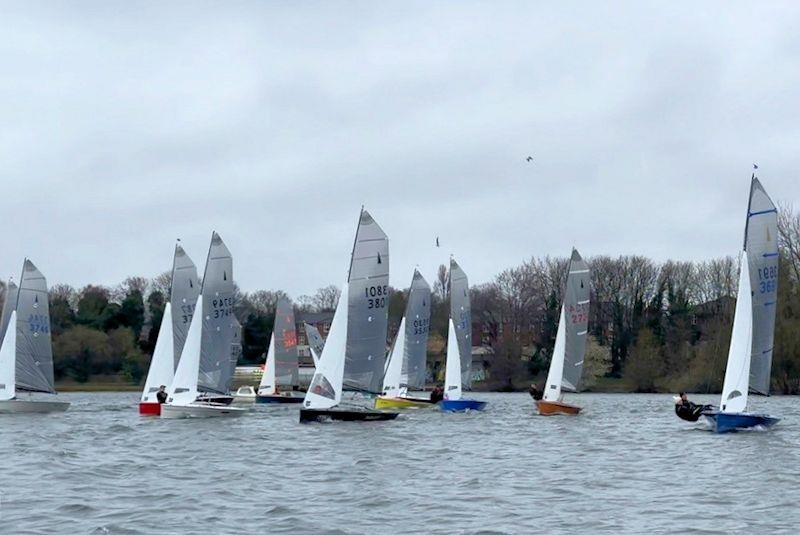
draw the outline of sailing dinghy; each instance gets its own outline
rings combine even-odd
[[[20,284],[15,293],[11,282],[4,307],[2,324],[5,330],[0,348],[0,413],[45,413],[66,411],[71,403],[44,399],[31,398],[21,399],[17,397],[17,392],[55,394],[53,360],[49,310],[49,299],[46,280],[42,274],[30,260],[25,259]]]
[[[161,418],[214,417],[240,416],[246,409],[212,401],[212,396],[226,394],[229,390],[234,370],[231,357],[237,323],[233,314],[234,290],[231,254],[218,234],[213,232],[200,292],[195,308],[199,313],[193,314],[179,362],[172,382],[168,391],[168,400],[161,408]]]
[[[156,416],[160,415],[161,406],[157,399],[157,394],[161,386],[169,386],[172,382],[179,357],[183,348],[198,296],[200,287],[195,265],[180,245],[176,244],[173,260],[173,268],[171,282],[170,299],[165,308],[154,351],[139,406],[139,414]]]
[[[567,414],[578,414],[582,408],[563,402],[563,390],[577,392],[581,378],[586,346],[590,297],[589,265],[582,259],[577,250],[573,248],[568,270],[566,289],[562,305],[554,349],[542,399],[535,401],[540,415]]]
[[[296,328],[293,307],[287,298],[281,298],[276,305],[275,319],[267,353],[265,369],[255,399],[256,403],[302,403],[303,395],[295,390],[299,387],[299,377]]]
[[[375,407],[379,409],[386,408],[427,408],[436,405],[429,398],[412,396],[408,394],[409,389],[420,391],[424,389],[426,376],[426,367],[427,347],[430,319],[430,304],[431,292],[430,287],[421,274],[415,269],[409,293],[406,309],[393,345],[383,382],[383,394],[376,399]]]
[[[472,364],[471,345],[472,325],[468,279],[465,273],[452,257],[449,275],[451,304],[446,357],[444,398],[439,404],[443,411],[452,412],[461,412],[469,410],[483,410],[488,402],[462,398],[462,389],[469,389],[471,385],[471,368]]]
[[[387,236],[367,211],[362,208],[351,258],[349,273],[336,308],[330,331],[300,412],[300,423],[327,420],[360,421],[391,420],[399,415],[395,412],[386,412],[342,403],[342,393],[345,388],[370,395],[380,393],[384,371],[389,298],[388,288],[389,276],[389,253]]]
[[[777,209],[758,179],[754,175],[751,179],[751,186],[745,230],[744,248],[740,257],[740,274],[736,305],[726,370],[719,409],[702,412],[710,423],[714,431],[719,433],[754,427],[769,428],[780,420],[767,414],[747,412],[748,391],[764,395],[769,395],[777,295],[779,253],[778,248]]]

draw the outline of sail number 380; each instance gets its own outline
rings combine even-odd
[[[376,286],[370,286],[365,288],[365,297],[367,301],[369,309],[378,308],[385,308],[386,304],[386,297],[388,297],[388,285],[380,285]]]

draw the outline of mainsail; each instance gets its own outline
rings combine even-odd
[[[183,348],[194,311],[197,299],[200,293],[200,284],[198,280],[197,270],[195,265],[180,245],[176,245],[173,264],[170,301],[172,310],[172,326],[174,341],[174,363],[172,367],[176,368]]]
[[[45,278],[32,262],[26,259],[24,263],[22,276],[18,292],[17,306],[16,371],[16,390],[36,392],[55,393],[49,310],[49,297]]]
[[[297,342],[296,328],[293,307],[288,299],[282,298],[277,302],[273,332],[275,365],[275,381],[278,386],[287,386],[291,387],[299,385]]]
[[[581,380],[586,344],[590,294],[588,265],[580,256],[577,250],[573,249],[568,269],[566,289],[560,315],[556,339],[543,397],[547,401],[559,401],[562,389],[569,391],[577,391]]]
[[[2,312],[2,316],[0,316],[0,342],[4,337],[11,318],[11,314],[15,309],[17,301],[18,287],[13,280],[10,279],[6,287],[5,297]]]
[[[405,314],[405,335],[403,353],[404,354],[400,383],[409,389],[420,390],[424,388],[426,379],[427,346],[429,333],[431,292],[430,287],[422,275],[415,269],[409,293]]]
[[[198,386],[198,390],[224,394],[228,393],[233,375],[233,370],[230,364],[231,348],[235,330],[233,267],[232,256],[219,235],[214,231],[210,247],[202,283],[202,336]]]
[[[450,293],[450,317],[454,326],[461,363],[461,377],[462,387],[468,390],[471,385],[471,345],[472,331],[469,287],[467,275],[452,257],[450,263],[449,281]]]
[[[346,363],[344,369],[344,385],[346,389],[376,393],[380,393],[385,363],[389,296],[389,249],[387,236],[367,211],[362,209],[352,254],[348,280],[348,309]]]
[[[754,393],[769,395],[777,296],[779,254],[778,247],[777,210],[758,179],[754,177],[751,183],[744,247],[749,270],[750,284],[752,292],[752,332],[750,374],[750,388]]]

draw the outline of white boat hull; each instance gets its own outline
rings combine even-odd
[[[239,417],[246,411],[245,409],[222,404],[200,403],[192,403],[194,404],[182,405],[163,404],[161,407],[161,418],[179,419],[182,418],[203,418],[226,417]]]
[[[70,402],[39,400],[24,400],[14,399],[8,400],[0,401],[0,414],[27,413],[43,413],[64,412],[70,407]]]

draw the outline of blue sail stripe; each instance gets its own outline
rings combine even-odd
[[[771,213],[777,213],[777,209],[773,208],[773,209],[755,212],[750,212],[749,217]]]

